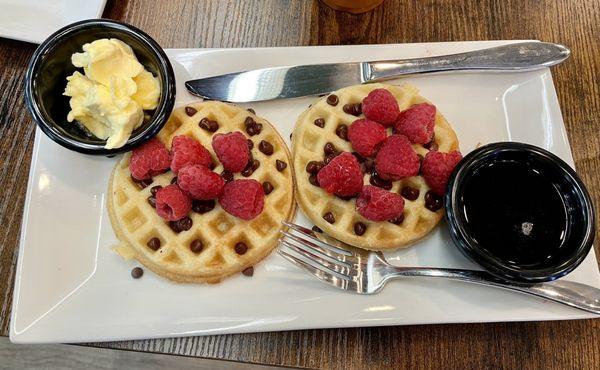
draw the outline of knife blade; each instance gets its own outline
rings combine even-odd
[[[563,45],[540,42],[522,42],[457,54],[400,60],[320,64],[267,68],[234,73],[187,81],[185,84],[190,93],[208,99],[242,103],[325,94],[343,87],[356,84],[381,81],[409,74],[464,70],[513,71],[526,71],[548,67],[560,63],[569,57],[571,51]]]

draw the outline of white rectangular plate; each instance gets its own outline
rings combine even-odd
[[[572,319],[592,316],[557,304],[497,289],[444,280],[410,279],[392,282],[378,295],[362,296],[340,291],[326,285],[287,262],[275,253],[257,266],[254,277],[234,276],[217,285],[182,285],[171,283],[147,271],[143,278],[135,280],[130,277],[130,269],[137,263],[124,261],[110,249],[116,242],[105,208],[107,180],[117,158],[107,159],[81,155],[59,147],[37,131],[24,213],[10,331],[13,342],[63,342],[96,341],[318,328],[444,323]],[[415,84],[438,108],[456,128],[463,153],[471,151],[478,144],[506,140],[526,142],[546,148],[573,165],[571,154],[550,72],[546,69],[528,73],[461,73],[415,76],[401,80]],[[177,106],[196,100],[185,91],[184,82],[188,79],[262,67],[331,62],[403,58],[452,53],[498,45],[504,42],[460,42],[453,43],[277,48],[168,50],[177,78]],[[392,262],[400,265],[477,268],[460,254],[449,239],[446,225],[442,224],[431,235],[414,247],[388,254]],[[284,138],[288,138],[296,118],[315,98],[301,98],[252,104],[257,113],[275,124]],[[583,263],[565,279],[600,287],[600,277],[593,249]],[[297,221],[309,225],[299,213]]]
[[[34,43],[41,43],[53,33],[64,26],[81,20],[101,17],[106,1],[105,0],[0,0],[0,37],[4,37]]]

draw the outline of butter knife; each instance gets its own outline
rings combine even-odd
[[[563,45],[543,42],[522,42],[468,52],[448,55],[399,60],[321,64],[267,68],[234,73],[187,81],[185,84],[190,93],[207,99],[234,102],[250,102],[324,94],[349,85],[381,81],[409,74],[465,70],[508,71],[528,71],[556,65],[569,57],[570,50]]]

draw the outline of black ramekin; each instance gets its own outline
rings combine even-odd
[[[595,235],[595,217],[592,202],[585,187],[573,169],[557,156],[544,149],[532,145],[512,142],[501,142],[487,145],[479,148],[470,153],[458,164],[450,178],[445,199],[445,213],[453,242],[464,255],[492,274],[504,280],[519,283],[535,283],[554,280],[567,274],[577,267],[585,258],[589,252]],[[463,214],[463,193],[465,181],[479,168],[483,165],[505,160],[516,161],[524,161],[528,166],[537,167],[544,172],[545,178],[559,188],[567,210],[566,239],[561,247],[564,251],[559,259],[534,268],[515,265],[494,255],[475,241]]]
[[[173,108],[176,90],[174,72],[166,55],[160,46],[144,32],[135,27],[115,21],[102,19],[92,19],[71,24],[54,33],[37,48],[29,64],[25,78],[25,96],[27,105],[36,123],[47,136],[57,143],[69,149],[82,153],[98,155],[111,155],[130,150],[156,135],[165,124]],[[77,69],[71,64],[71,55],[76,52],[82,52],[82,45],[103,38],[117,38],[129,45],[142,65],[160,80],[161,90],[158,106],[151,114],[151,118],[140,127],[135,130],[122,148],[104,149],[106,141],[89,135],[73,122],[67,122],[67,114],[70,110],[68,97],[63,95],[67,83],[66,78]]]

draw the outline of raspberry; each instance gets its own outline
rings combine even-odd
[[[353,149],[361,155],[367,157],[374,155],[376,147],[378,144],[385,140],[387,134],[385,128],[376,122],[365,119],[360,119],[353,122],[348,129],[348,137],[352,145]]]
[[[176,184],[172,184],[158,190],[155,195],[156,205],[156,210],[159,216],[168,221],[176,221],[183,218],[190,212],[192,205],[191,199]]]
[[[404,178],[417,175],[419,171],[419,158],[406,137],[399,135],[391,135],[384,141],[379,150],[375,159],[375,166],[378,174],[382,179],[395,181]]]
[[[427,103],[421,103],[410,107],[409,109],[403,111],[399,114],[398,119],[394,125],[397,132],[407,137],[412,143],[421,144],[426,144],[430,142],[433,137],[435,120],[436,108],[435,106]]]
[[[359,214],[371,221],[384,221],[393,219],[401,216],[404,208],[404,199],[398,194],[387,191],[378,187],[368,185],[363,187],[362,191],[356,201],[356,208]]]
[[[453,151],[448,153],[444,153],[436,151],[430,151],[423,160],[421,172],[427,184],[433,192],[441,196],[445,195],[448,180],[457,163],[463,158],[459,151]]]
[[[257,181],[253,179],[240,179],[226,183],[222,194],[219,198],[219,202],[223,209],[230,214],[245,220],[250,220],[261,214],[264,204],[264,191],[262,185]]]
[[[140,180],[150,179],[152,177],[168,170],[170,162],[169,151],[161,141],[156,138],[153,138],[137,148],[133,149],[129,165],[130,172],[135,179]]]
[[[225,169],[233,173],[242,171],[248,163],[250,157],[247,139],[241,132],[237,131],[226,134],[217,134],[213,137],[212,146],[218,158]]]
[[[379,88],[372,91],[362,100],[362,111],[367,119],[377,122],[387,127],[392,126],[395,122],[399,113],[399,107],[396,98],[387,90]]]
[[[362,189],[363,181],[363,176],[360,165],[355,156],[348,152],[344,152],[333,159],[318,172],[317,179],[320,187],[330,193],[345,197],[356,195]]]
[[[193,199],[202,200],[207,200],[217,198],[221,195],[225,182],[223,178],[216,173],[201,165],[196,164],[192,165],[188,165],[180,169],[177,179],[177,183],[182,190],[190,194]]]
[[[210,152],[197,141],[185,135],[174,136],[172,141],[171,156],[171,170],[177,175],[180,169],[187,165],[198,164],[209,168],[213,162]]]

